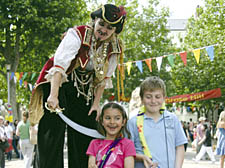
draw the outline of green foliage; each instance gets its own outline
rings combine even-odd
[[[5,77],[5,64],[10,63],[12,67],[10,71],[17,72],[39,72],[48,58],[52,56],[60,41],[61,36],[69,27],[73,27],[75,25],[80,25],[88,17],[86,11],[86,5],[85,1],[67,0],[22,0],[18,1],[6,0],[2,0],[0,7],[0,73]],[[24,99],[29,100],[27,96],[27,90],[24,90],[18,87],[18,99]],[[28,81],[30,82],[34,85],[34,81]],[[7,91],[4,97],[6,97]]]
[[[172,78],[174,82],[175,86],[174,91],[177,94],[195,93],[196,92],[205,91],[217,88],[221,88],[223,97],[212,100],[200,101],[196,103],[206,106],[211,106],[210,103],[217,102],[224,102],[225,87],[224,83],[225,77],[225,63],[224,59],[225,49],[225,33],[224,29],[225,25],[224,21],[225,19],[225,10],[224,6],[225,2],[224,0],[205,0],[205,7],[201,7],[197,9],[198,16],[195,18],[193,17],[189,19],[187,29],[187,35],[184,41],[185,45],[184,50],[187,51],[187,49],[193,49],[211,45],[216,44],[214,47],[214,60],[210,61],[209,57],[205,49],[201,49],[200,61],[198,65],[192,52],[188,52],[187,61],[187,65],[185,68],[182,63],[178,64],[172,71]]]
[[[135,0],[130,2],[130,4],[126,6],[127,16],[127,20],[123,31],[120,36],[122,37],[125,46],[124,63],[131,61],[135,61],[158,57],[175,51],[172,45],[171,41],[168,37],[169,30],[166,28],[167,20],[169,13],[168,9],[164,8],[158,11],[158,1],[149,1],[147,6],[142,6],[143,12],[139,10],[141,6],[137,3],[139,2]],[[168,62],[166,59],[163,59],[160,72],[158,70],[156,62],[156,59],[152,59],[152,73],[149,69],[145,62],[142,62],[143,66],[143,72],[142,74],[133,62],[131,72],[128,76],[127,71],[125,67],[125,78],[124,82],[125,94],[126,97],[130,97],[132,92],[146,77],[154,75],[159,76],[166,81],[170,81],[170,76],[165,67],[167,66]],[[114,89],[116,85],[116,78],[113,79]],[[114,95],[117,95],[117,90],[118,89],[114,90]]]

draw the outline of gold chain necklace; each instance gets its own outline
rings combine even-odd
[[[93,49],[92,47],[93,51],[93,62],[96,76],[100,81],[104,79],[104,66],[107,55],[107,48],[109,44],[109,42],[103,42],[103,44],[101,44],[97,49],[97,42],[95,38],[93,36]]]

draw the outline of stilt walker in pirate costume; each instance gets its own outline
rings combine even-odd
[[[39,123],[38,134],[38,147],[40,155],[40,168],[63,168],[63,149],[65,129],[67,123],[68,145],[68,162],[69,168],[88,168],[88,159],[85,153],[91,140],[95,137],[96,121],[100,114],[99,102],[105,88],[112,87],[111,77],[117,65],[120,56],[122,52],[122,47],[117,35],[122,31],[126,16],[126,12],[122,6],[118,7],[111,4],[106,4],[99,9],[91,13],[93,24],[89,26],[84,25],[75,27],[68,30],[56,51],[54,58],[49,59],[42,70],[40,75],[36,83],[36,86],[33,92],[30,104],[30,119],[33,124]]]

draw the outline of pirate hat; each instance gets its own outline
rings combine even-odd
[[[97,17],[98,18],[104,19],[103,20],[108,23],[114,27],[116,27],[116,31],[114,31],[118,34],[122,31],[126,16],[126,12],[123,6],[120,6],[118,7],[114,5],[110,4],[106,4],[102,6],[102,7],[95,11],[91,13],[91,17],[93,20]]]

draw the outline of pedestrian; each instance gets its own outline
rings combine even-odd
[[[11,126],[9,121],[5,121],[5,130],[7,137],[9,145],[9,146],[5,151],[7,155],[7,159],[9,162],[12,158],[12,152],[13,148],[12,144],[13,138],[13,128]]]
[[[4,127],[4,120],[3,116],[0,116],[0,144],[4,143],[6,140],[7,142],[7,138],[6,133]],[[0,147],[0,168],[5,168],[5,149],[1,144]]]
[[[193,132],[194,126],[194,121],[193,123],[192,118],[189,119],[188,130],[189,133],[191,144],[194,140],[194,136],[193,138],[194,130]]]
[[[62,168],[64,164],[63,161],[63,151],[66,123],[62,120],[58,114],[51,112],[58,111],[60,107],[65,110],[60,114],[69,118],[71,124],[78,124],[83,127],[96,130],[97,120],[100,115],[100,110],[99,103],[105,88],[112,87],[111,77],[122,54],[122,45],[118,35],[122,31],[126,16],[126,11],[122,6],[118,7],[112,4],[106,4],[90,14],[92,21],[91,25],[85,25],[77,26],[68,30],[62,40],[54,55],[45,65],[41,72],[32,95],[29,109],[30,115],[30,121],[34,124],[39,123],[38,128],[38,147],[40,162],[40,168]],[[86,151],[90,142],[94,138],[87,135],[86,130],[81,133],[69,126],[67,127],[68,145],[68,164],[69,168],[88,168],[88,158],[86,155]]]
[[[207,124],[203,124],[203,127],[202,128],[204,136],[203,137],[198,143],[198,145],[201,145],[201,147],[200,151],[197,155],[195,159],[194,159],[197,164],[205,154],[206,153],[208,154],[213,164],[214,162],[215,164],[215,158],[212,148],[212,142],[211,133],[210,129],[209,129]]]
[[[14,151],[16,154],[16,158],[20,158],[20,155],[17,147],[18,147],[19,138],[16,134],[17,124],[18,126],[18,120],[14,120],[13,127],[13,139],[12,144]]]
[[[187,122],[181,121],[182,127],[186,137],[189,142],[190,138],[187,126],[186,127],[186,123]],[[184,144],[184,146],[185,152],[186,152],[188,144],[188,142]]]
[[[191,143],[192,147],[192,150],[197,150],[197,126],[198,125],[194,126],[193,131],[193,142]]]
[[[196,156],[198,154],[201,148],[202,144],[203,143],[199,144],[199,143],[203,138],[204,136],[202,128],[204,123],[205,123],[206,118],[204,117],[200,117],[199,120],[199,124],[197,126],[196,130],[197,134],[196,139],[196,146],[197,144],[196,149]]]
[[[171,113],[163,108],[166,96],[166,87],[164,81],[158,77],[152,76],[146,79],[141,83],[140,88],[140,95],[143,106],[140,109],[139,113],[128,121],[128,129],[131,134],[131,138],[134,142],[137,154],[135,160],[135,168],[145,168],[153,166],[154,167],[167,168],[182,167],[183,162],[184,158],[184,144],[187,143],[187,139],[185,136],[181,123],[175,114]]]
[[[216,154],[219,155],[220,155],[220,168],[224,168],[225,152],[225,111],[222,111],[220,114],[220,116],[217,124],[217,128],[219,131],[219,136],[217,141]]]
[[[90,144],[86,153],[89,157],[88,168],[107,167],[134,168],[134,158],[136,154],[134,144],[132,141],[124,137],[126,133],[129,137],[130,134],[127,129],[126,125],[128,118],[125,111],[122,106],[116,103],[106,103],[103,108],[101,115],[99,119],[99,132],[106,137],[103,139],[96,139],[92,140]]]
[[[30,127],[30,123],[28,119],[28,112],[24,111],[23,110],[22,115],[23,119],[19,122],[17,127],[16,134],[16,135],[20,137],[20,142],[19,140],[20,148],[21,150],[23,155],[25,168],[31,168],[32,157],[33,147],[33,146],[30,141],[30,135],[29,131]]]

